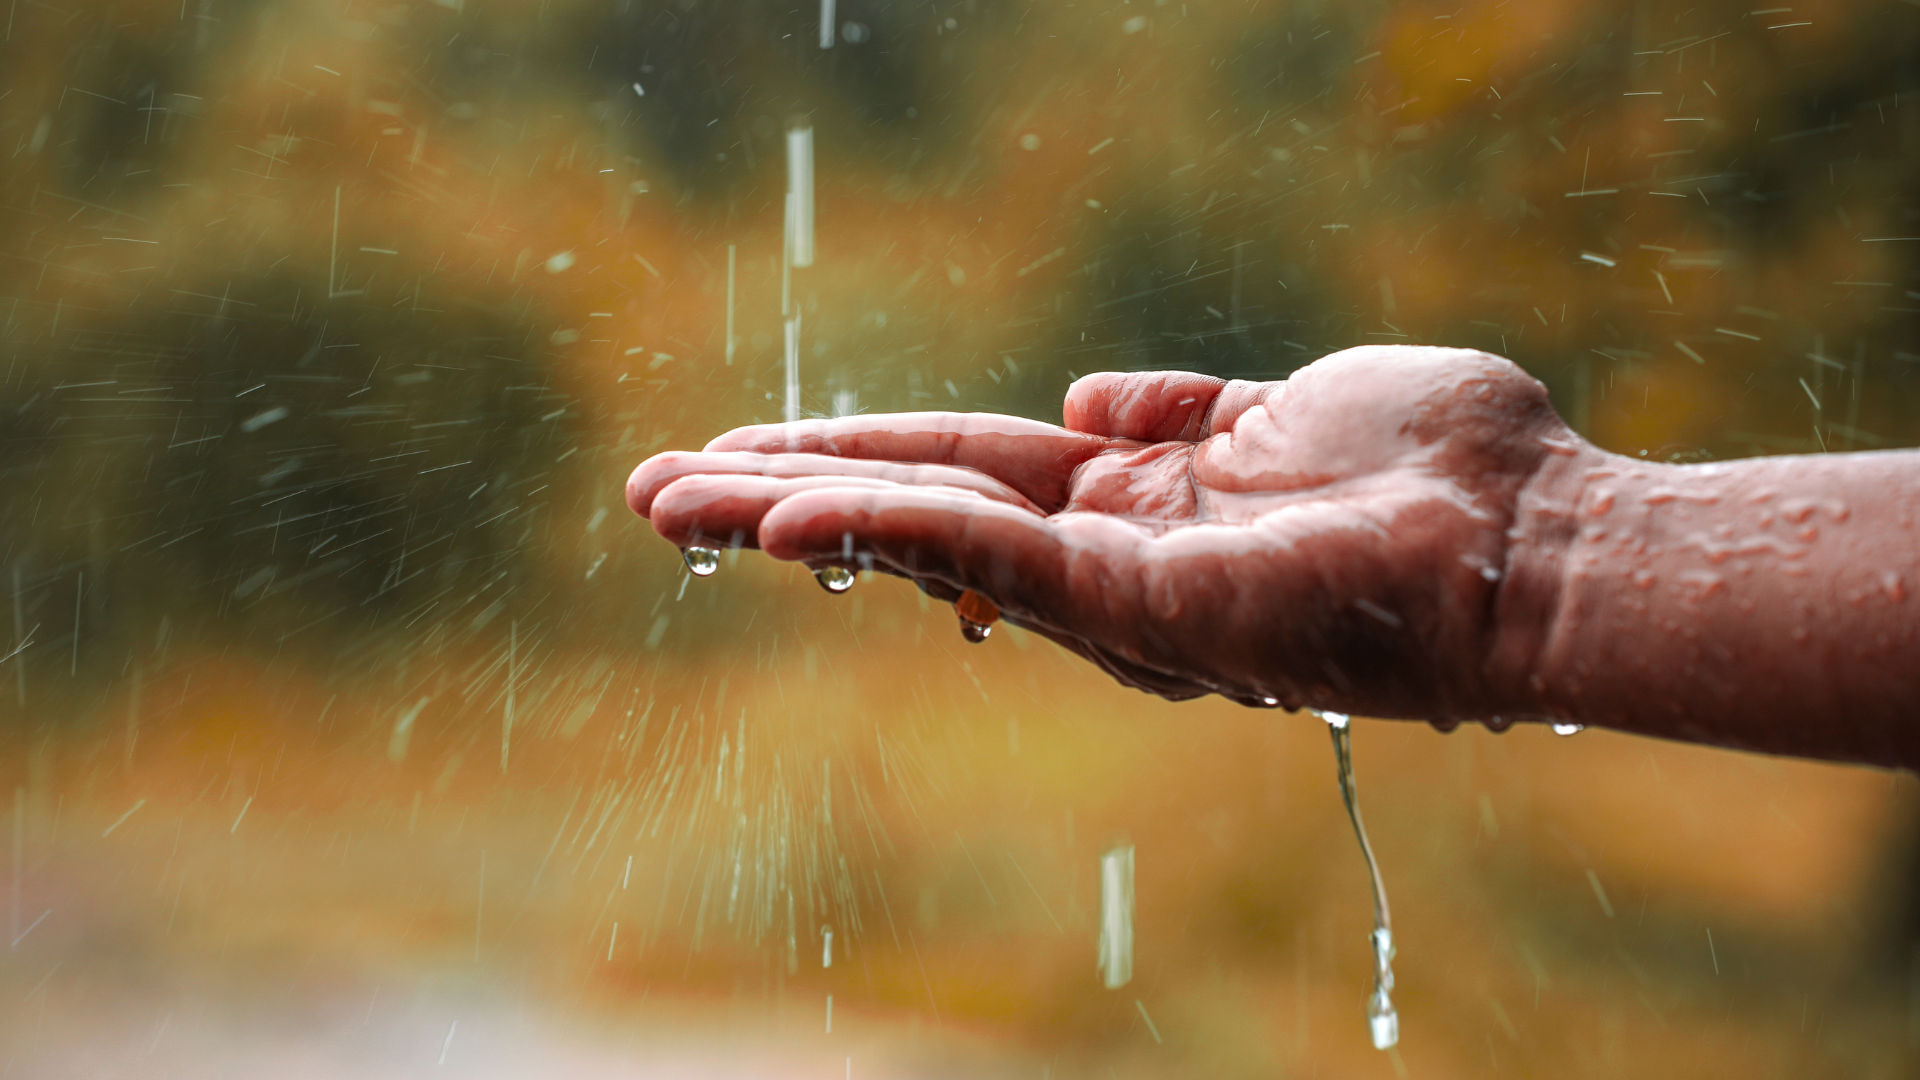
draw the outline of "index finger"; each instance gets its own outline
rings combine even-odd
[[[989,413],[922,412],[871,415],[743,427],[722,435],[706,445],[707,452],[800,453],[954,466],[973,469],[999,480],[1051,513],[1065,504],[1073,469],[1102,451],[1132,444],[1023,418]]]

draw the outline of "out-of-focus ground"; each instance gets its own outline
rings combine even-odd
[[[1777,8],[1669,3],[838,3],[834,49],[818,48],[818,6],[677,1],[24,3],[10,8],[0,57],[0,800],[5,944],[0,953],[0,1077],[219,1076],[1909,1076],[1920,1062],[1920,822],[1913,777],[1617,738],[1362,722],[1354,735],[1362,800],[1394,904],[1403,1044],[1383,1055],[1365,1041],[1367,883],[1338,799],[1324,726],[1211,701],[1174,706],[1119,689],[1047,643],[1007,630],[969,647],[946,609],[884,579],[829,598],[798,571],[743,553],[700,582],[620,504],[621,481],[641,456],[778,414],[784,130],[809,122],[818,140],[818,265],[794,273],[807,412],[984,407],[1052,419],[1075,374],[1152,366],[1276,378],[1329,350],[1378,341],[1475,345],[1525,363],[1577,427],[1609,449],[1671,461],[1920,443],[1920,25],[1920,7],[1872,0]],[[1107,991],[1094,970],[1100,851],[1135,844],[1139,899],[1134,981]]]

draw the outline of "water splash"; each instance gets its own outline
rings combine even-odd
[[[1385,1050],[1397,1044],[1399,1035],[1397,1011],[1391,998],[1394,980],[1391,964],[1395,951],[1392,937],[1390,913],[1377,863],[1363,824],[1357,801],[1350,741],[1350,718],[1345,714],[1314,710],[1329,725],[1334,745],[1340,791],[1368,870],[1374,909],[1374,928],[1369,938],[1373,951],[1375,967],[1374,987],[1366,1005],[1370,1032],[1375,1049]]]
[[[698,577],[708,577],[716,572],[719,562],[719,552],[714,549],[697,546],[691,546],[683,550],[683,558],[690,573]]]
[[[855,582],[855,575],[845,568],[837,566],[825,566],[814,571],[815,578],[822,588],[833,594],[842,594],[851,589]]]

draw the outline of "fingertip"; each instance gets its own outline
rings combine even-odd
[[[689,542],[691,537],[700,532],[700,507],[710,501],[705,492],[709,478],[699,475],[668,477],[664,482],[654,484],[646,496],[647,511],[646,516],[658,534],[679,546]]]
[[[1094,434],[1107,434],[1104,430],[1096,428],[1095,424],[1104,424],[1105,414],[1104,402],[1111,393],[1113,383],[1126,377],[1124,373],[1098,372],[1077,378],[1068,388],[1063,403],[1063,425],[1071,430]]]
[[[625,495],[627,505],[637,515],[643,518],[651,518],[653,503],[661,489],[681,475],[684,460],[691,455],[683,451],[668,451],[649,458],[638,465],[630,475],[626,484]]]
[[[1232,430],[1239,418],[1253,408],[1265,405],[1268,400],[1283,392],[1288,384],[1285,380],[1262,382],[1235,380],[1224,386],[1216,398],[1197,437],[1203,439]]]

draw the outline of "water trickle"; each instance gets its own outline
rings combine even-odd
[[[1584,729],[1584,725],[1573,723],[1553,723],[1551,727],[1554,734],[1562,736],[1570,736],[1578,733]]]
[[[1366,1004],[1371,1038],[1376,1049],[1384,1050],[1398,1044],[1398,1016],[1391,997],[1394,980],[1391,964],[1395,951],[1393,943],[1389,908],[1380,874],[1359,811],[1352,764],[1350,718],[1344,714],[1315,710],[1329,725],[1335,750],[1338,779],[1343,801],[1354,829],[1368,871],[1374,909],[1374,928],[1370,936],[1375,966],[1374,988]]]
[[[954,603],[954,609],[959,619],[962,637],[970,643],[982,643],[990,636],[992,624],[1000,618],[1000,611],[992,601],[982,594],[972,589],[966,589]]]
[[[719,552],[714,549],[697,546],[691,546],[683,550],[683,558],[689,571],[696,577],[709,577],[717,571],[719,560]]]
[[[814,576],[823,589],[835,595],[847,592],[855,582],[855,575],[846,568],[835,566],[826,566],[815,570]]]

